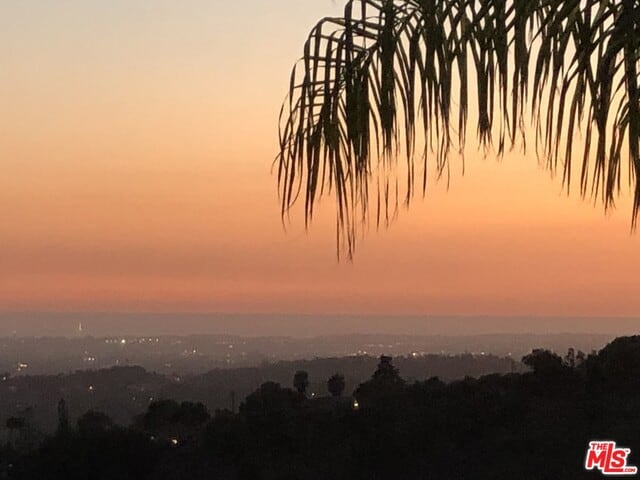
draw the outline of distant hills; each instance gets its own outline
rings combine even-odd
[[[162,398],[203,402],[212,412],[218,409],[231,409],[264,382],[274,381],[290,388],[295,371],[304,370],[309,373],[309,396],[316,397],[328,395],[327,381],[335,372],[345,375],[346,392],[351,392],[375,370],[379,359],[369,355],[363,356],[273,362],[251,367],[216,369],[202,374],[184,375],[163,375],[150,372],[141,367],[114,367],[106,369],[77,371],[69,374],[28,376],[0,376],[0,425],[11,416],[27,417],[42,431],[51,432],[57,422],[57,404],[63,397],[69,408],[71,418],[75,419],[88,410],[99,410],[123,425],[128,424],[134,416],[144,411],[150,402]],[[477,377],[492,373],[508,373],[525,370],[523,366],[511,359],[488,355],[465,354],[452,356],[434,355],[396,357],[394,361],[404,378],[410,381],[420,381],[436,376],[446,380],[461,379],[468,376]]]
[[[395,356],[433,354],[450,355],[468,353],[480,355],[487,354],[513,358],[517,361],[534,348],[542,347],[558,352],[565,352],[571,347],[586,353],[602,348],[614,336],[599,334],[515,334],[451,336],[387,335],[378,334],[362,335],[341,335],[310,337],[247,337],[232,335],[148,336],[119,335],[100,337],[83,335],[75,337],[8,337],[0,338],[0,372],[8,372],[12,375],[32,375],[66,373],[77,370],[100,369],[116,366],[138,365],[152,371],[169,375],[202,373],[213,369],[247,367],[283,360],[301,360],[319,357],[378,356],[384,354]]]

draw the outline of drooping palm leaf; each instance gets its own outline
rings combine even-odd
[[[401,190],[397,174],[397,158],[406,158],[406,184],[403,195],[407,204],[417,185],[425,191],[428,165],[434,164],[439,176],[447,172],[450,150],[464,148],[470,108],[477,114],[477,135],[482,146],[494,145],[499,155],[516,142],[524,140],[527,124],[534,128],[536,149],[552,170],[562,168],[565,185],[569,188],[574,168],[574,137],[579,129],[584,135],[579,177],[582,194],[600,197],[606,208],[612,206],[621,184],[623,156],[629,155],[629,182],[636,191],[632,215],[634,227],[640,210],[640,95],[637,69],[640,51],[640,3],[634,0],[371,0],[349,0],[342,18],[324,18],[313,28],[304,47],[304,56],[293,70],[288,97],[281,111],[278,180],[283,216],[303,196],[306,222],[311,221],[318,198],[331,190],[337,201],[338,248],[352,255],[359,226],[368,222],[370,203],[374,203],[377,223],[389,221],[398,205]],[[370,201],[370,190],[375,190],[375,201]]]

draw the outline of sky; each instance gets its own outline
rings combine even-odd
[[[277,122],[280,105],[287,91],[291,67],[300,56],[307,33],[320,17],[340,14],[339,0],[247,0],[240,2],[193,0],[62,0],[55,2],[25,0],[0,3],[0,159],[0,312],[124,312],[322,315],[448,315],[513,317],[518,329],[536,330],[535,317],[640,317],[637,273],[640,269],[640,234],[631,235],[629,193],[624,191],[616,210],[604,213],[601,206],[566,193],[531,153],[515,150],[499,160],[474,149],[467,155],[465,174],[454,161],[451,182],[431,182],[425,198],[417,198],[388,229],[371,229],[359,243],[354,262],[336,261],[334,203],[327,196],[308,232],[299,210],[284,230],[271,166],[277,152]],[[586,331],[601,327],[601,320],[584,318],[576,328]]]

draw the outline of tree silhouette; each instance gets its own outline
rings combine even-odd
[[[334,397],[340,397],[344,391],[345,387],[345,379],[343,375],[336,373],[328,379],[327,385],[329,393]]]
[[[309,384],[309,377],[308,372],[300,370],[295,373],[293,381],[293,386],[300,394],[305,395]]]
[[[640,335],[636,336],[624,337],[617,338],[600,351],[598,358],[599,367],[603,378],[617,389],[623,389],[640,390],[640,364],[637,359],[640,359]]]
[[[177,439],[183,440],[196,434],[199,430],[210,418],[209,413],[205,405],[201,403],[185,402],[180,403],[174,400],[168,399],[161,399],[150,403],[145,413],[136,418],[135,422],[138,428],[153,434],[170,440]]]
[[[382,355],[376,370],[369,381],[362,383],[356,390],[354,394],[360,405],[373,405],[375,404],[382,405],[395,397],[403,391],[405,386],[405,381],[400,377],[398,369],[392,363],[392,357],[384,355]]]
[[[526,365],[533,369],[535,374],[546,375],[556,373],[562,371],[564,367],[562,358],[555,353],[544,349],[536,349],[530,354],[523,357],[522,362]]]
[[[575,368],[576,364],[577,364],[576,353],[574,348],[569,348],[567,354],[564,359],[564,364],[571,368]]]
[[[378,381],[390,383],[403,383],[403,380],[400,378],[398,369],[392,364],[392,357],[390,356],[382,355],[376,370],[373,375],[373,379]]]
[[[634,0],[396,0],[348,0],[341,18],[323,18],[312,30],[304,46],[303,58],[292,71],[289,92],[280,114],[280,151],[276,161],[283,216],[301,196],[307,222],[311,221],[317,199],[329,190],[336,196],[339,246],[351,256],[359,225],[368,221],[373,203],[377,223],[390,221],[401,200],[408,205],[416,189],[426,190],[428,167],[433,164],[439,176],[448,176],[450,151],[464,147],[469,116],[477,121],[478,142],[486,148],[493,146],[500,155],[520,139],[525,147],[528,127],[535,133],[535,149],[553,172],[560,170],[567,190],[577,173],[582,195],[600,197],[606,209],[612,206],[622,184],[623,156],[629,159],[629,183],[636,188],[632,219],[635,227],[640,209],[640,96],[637,63],[640,53],[640,5]],[[584,136],[584,144],[576,162],[573,144],[579,130]],[[400,151],[407,160],[402,175],[397,167]]]
[[[58,418],[57,435],[62,436],[67,436],[71,431],[68,409],[66,402],[63,397],[58,403],[57,410],[58,414]]]

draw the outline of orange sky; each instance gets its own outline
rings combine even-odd
[[[269,170],[277,148],[277,114],[288,85],[289,69],[300,54],[305,35],[318,17],[339,12],[339,3],[328,0],[248,0],[244,2],[95,0],[54,2],[27,0],[0,4],[0,102],[3,113],[0,119],[0,311],[147,311],[515,315],[640,316],[637,273],[640,269],[640,235],[630,235],[629,199],[622,199],[617,210],[605,216],[601,207],[562,193],[560,182],[517,151],[500,161],[469,154],[464,178],[455,167],[450,190],[443,184],[433,184],[424,202],[418,198],[388,231],[370,233],[360,244],[354,263],[336,263],[333,202],[327,197],[311,230],[305,234],[299,214],[286,234],[281,226],[275,181]]]

